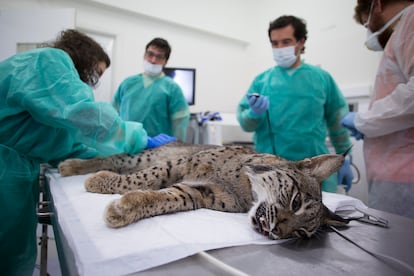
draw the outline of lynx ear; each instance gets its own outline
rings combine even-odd
[[[339,169],[342,165],[344,160],[344,156],[335,154],[323,154],[325,155],[314,156],[316,157],[308,158],[304,159],[297,162],[299,169],[308,174],[316,178],[318,182],[322,182],[324,180]]]
[[[325,225],[330,225],[339,227],[344,226],[348,224],[349,220],[345,219],[338,215],[334,213],[330,210],[324,205],[323,206],[323,219],[322,224]]]

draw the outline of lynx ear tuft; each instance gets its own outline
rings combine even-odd
[[[316,178],[318,182],[322,182],[324,180],[339,169],[342,165],[344,161],[345,157],[343,155],[331,154],[325,154],[317,156],[311,158],[307,158],[303,160],[297,162],[299,169],[303,171],[303,172]]]

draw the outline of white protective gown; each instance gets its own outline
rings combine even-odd
[[[364,151],[368,181],[370,186],[369,201],[370,207],[414,218],[414,4],[407,8],[397,24],[392,35],[386,45],[376,78],[373,93],[368,111],[364,113],[357,113],[355,119],[355,127],[364,134]]]

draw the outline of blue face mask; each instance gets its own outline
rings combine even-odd
[[[278,66],[282,67],[283,68],[289,68],[296,62],[297,58],[295,54],[295,46],[287,46],[289,47],[277,48],[272,48],[273,53],[273,57]]]

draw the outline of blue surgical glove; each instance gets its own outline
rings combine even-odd
[[[253,96],[248,94],[247,96],[249,105],[252,110],[254,114],[258,115],[262,115],[268,109],[269,105],[269,100],[267,96]]]
[[[346,158],[342,166],[338,172],[337,174],[338,178],[338,185],[345,185],[345,191],[348,193],[352,186],[352,182],[354,177],[353,173],[351,169],[351,163],[350,159]]]
[[[361,133],[356,129],[354,121],[355,121],[355,112],[350,112],[346,115],[345,115],[341,121],[341,125],[349,129],[351,133],[351,136],[355,137],[356,140],[359,140],[364,138],[362,133]]]
[[[176,141],[177,140],[175,137],[169,136],[165,134],[160,134],[154,137],[148,137],[146,149],[150,149],[153,148],[158,147],[165,144]]]

